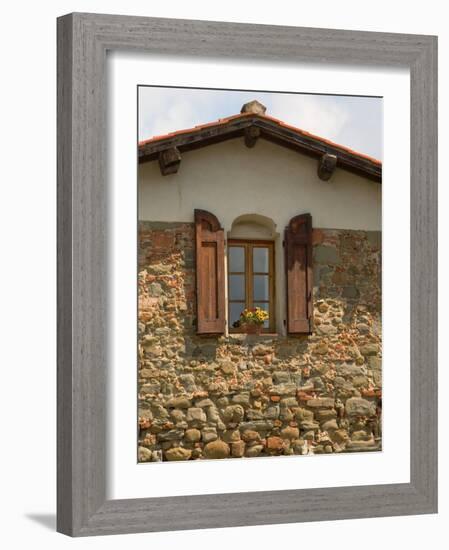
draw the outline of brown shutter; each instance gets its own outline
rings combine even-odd
[[[224,232],[215,216],[207,211],[195,210],[196,250],[196,281],[197,303],[197,334],[223,334],[225,329],[225,291],[224,268]]]
[[[287,293],[287,333],[292,334],[310,333],[312,329],[312,317],[313,313],[312,294],[313,275],[312,270],[312,219],[310,214],[302,214],[291,219],[285,230],[285,250]]]

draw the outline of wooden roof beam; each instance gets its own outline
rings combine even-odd
[[[334,172],[336,168],[337,162],[337,156],[333,154],[325,153],[319,159],[318,164],[318,168],[317,172],[320,179],[324,181],[329,181]]]
[[[245,145],[249,148],[250,148],[254,147],[257,141],[260,136],[261,132],[260,128],[256,126],[250,126],[246,128],[244,128],[244,135]]]
[[[178,148],[176,146],[164,150],[159,153],[159,163],[161,174],[164,176],[177,173],[179,169],[181,161],[181,154]]]

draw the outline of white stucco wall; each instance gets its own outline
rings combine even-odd
[[[246,214],[260,214],[273,220],[276,226],[276,232],[281,232],[293,216],[308,212],[312,214],[314,227],[344,229],[381,230],[381,184],[338,168],[329,182],[322,182],[317,175],[317,160],[261,139],[252,150],[245,146],[242,137],[225,142],[184,153],[178,174],[161,176],[157,160],[139,165],[139,219],[154,221],[192,222],[195,208],[205,209],[215,214],[226,231],[230,230],[232,223],[238,216]]]

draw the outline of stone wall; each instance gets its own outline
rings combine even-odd
[[[139,462],[192,459],[370,451],[381,449],[381,283],[380,232],[314,229],[314,334],[297,337],[234,335],[227,337],[199,337],[195,332],[194,224],[180,223],[140,222],[139,231]]]

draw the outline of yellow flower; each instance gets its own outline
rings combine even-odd
[[[245,323],[249,323],[262,324],[269,319],[268,312],[259,307],[249,309],[244,309],[240,316],[241,322]]]

